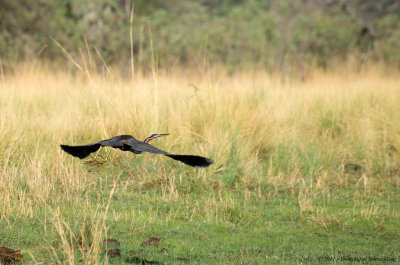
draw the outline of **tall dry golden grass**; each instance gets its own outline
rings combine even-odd
[[[121,134],[131,134],[140,140],[152,133],[170,132],[170,136],[157,143],[161,147],[179,153],[194,153],[213,157],[217,162],[206,174],[211,175],[228,169],[229,161],[235,160],[234,167],[239,170],[242,183],[268,181],[281,176],[283,183],[296,176],[301,178],[307,170],[297,168],[296,161],[284,153],[280,154],[280,147],[296,148],[307,158],[307,148],[312,148],[320,159],[330,160],[316,163],[327,167],[334,160],[329,155],[347,162],[358,163],[365,169],[373,170],[378,164],[380,170],[388,170],[396,160],[384,158],[396,156],[400,146],[399,129],[399,76],[382,74],[381,69],[371,68],[359,73],[349,73],[342,71],[326,73],[315,70],[305,82],[283,82],[266,72],[242,73],[230,76],[218,71],[205,74],[186,72],[160,73],[155,77],[138,76],[133,80],[123,80],[117,77],[105,77],[97,75],[83,76],[24,64],[12,76],[6,76],[0,87],[0,115],[1,163],[2,177],[14,175],[25,176],[30,189],[39,191],[37,200],[45,201],[54,183],[54,178],[69,190],[78,189],[84,176],[74,161],[59,150],[59,143],[81,144]],[[7,178],[0,181],[6,191],[13,186],[14,178]],[[278,162],[286,163],[280,167],[290,176],[282,176],[282,172],[275,165]],[[155,162],[164,159],[148,155]],[[330,167],[315,172],[329,172]],[[2,210],[10,207],[6,202]]]
[[[84,144],[121,134],[131,134],[140,140],[153,133],[171,133],[156,144],[160,148],[179,154],[196,154],[214,158],[215,164],[206,170],[193,170],[162,157],[145,154],[140,161],[135,155],[113,151],[109,167],[130,171],[134,159],[139,169],[118,186],[139,189],[159,184],[166,200],[179,200],[175,179],[192,178],[205,190],[214,188],[221,189],[230,187],[263,196],[265,186],[296,188],[305,184],[316,189],[361,187],[367,192],[381,188],[388,184],[398,185],[398,175],[400,171],[400,77],[395,73],[386,73],[381,66],[370,66],[358,72],[339,67],[329,72],[314,69],[304,81],[282,80],[279,76],[262,71],[244,72],[228,75],[222,70],[197,71],[181,70],[156,73],[150,76],[137,74],[134,79],[126,80],[113,73],[106,76],[88,72],[73,74],[43,66],[22,64],[11,74],[5,75],[0,83],[0,219],[6,221],[22,218],[35,218],[36,213],[47,210],[52,211],[52,222],[60,237],[65,255],[73,263],[73,239],[69,232],[69,226],[57,213],[60,207],[79,205],[87,214],[87,223],[97,236],[107,231],[103,221],[108,211],[93,210],[81,195],[83,190],[95,190],[99,188],[99,175],[95,175],[80,161],[62,152],[58,144]],[[312,210],[312,195],[304,189],[299,192],[299,204],[304,211]],[[95,249],[82,251],[86,263],[96,263],[91,259],[99,253],[100,236]],[[211,199],[204,207],[215,207]],[[100,203],[106,210],[107,198]]]

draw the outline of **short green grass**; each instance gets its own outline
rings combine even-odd
[[[400,171],[400,79],[397,74],[386,74],[376,69],[359,73],[322,73],[315,71],[308,81],[283,83],[266,73],[241,73],[231,76],[215,71],[205,76],[191,72],[159,73],[154,77],[138,76],[130,81],[111,76],[70,74],[33,66],[22,66],[15,74],[6,76],[0,84],[0,246],[23,250],[22,264],[35,264],[291,264],[352,263],[359,262],[378,264],[399,263],[400,238],[400,193],[399,189]],[[217,162],[207,169],[194,169],[167,158],[149,154],[136,155],[116,150],[112,152],[111,161],[103,165],[89,165],[62,152],[58,144],[82,144],[120,134],[131,134],[141,140],[153,133],[171,133],[153,145],[175,153],[204,155],[212,158]],[[110,258],[105,252],[107,237],[119,241],[120,256]],[[150,237],[160,238],[159,246],[141,246]]]

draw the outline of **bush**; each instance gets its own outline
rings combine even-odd
[[[332,5],[322,2],[305,2],[300,0],[284,1],[269,1],[253,0],[243,1],[235,0],[217,1],[213,0],[185,1],[136,0],[133,28],[135,61],[143,65],[150,65],[153,55],[160,67],[178,64],[192,66],[204,63],[206,58],[211,63],[223,63],[234,69],[239,67],[264,66],[271,68],[281,68],[291,64],[305,65],[314,62],[323,66],[328,64],[334,58],[344,58],[351,53],[373,53],[374,57],[392,64],[399,64],[400,58],[398,51],[400,44],[399,6],[390,6],[390,0],[385,1],[387,9],[382,8],[377,11],[370,7],[376,5],[371,1],[350,1],[348,6]],[[99,52],[107,64],[130,65],[130,16],[132,3],[128,1],[108,0],[100,0],[95,3],[79,0],[65,0],[59,1],[43,0],[33,1],[23,0],[19,1],[3,0],[0,9],[0,54],[3,66],[19,60],[36,58],[41,50],[43,59],[65,62],[62,53],[50,37],[56,40],[76,58],[81,56],[80,49],[86,49],[82,34],[86,37],[92,53]],[[365,38],[363,31],[368,26],[376,30]],[[363,13],[368,12],[370,20],[366,25]],[[102,65],[101,60],[97,58],[93,64]],[[150,44],[152,39],[153,51]]]

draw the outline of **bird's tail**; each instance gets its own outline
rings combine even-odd
[[[81,159],[82,159],[90,155],[90,153],[97,151],[100,147],[100,144],[93,144],[89,145],[74,146],[64,145],[60,145],[61,149],[73,156],[77,157]]]
[[[199,156],[187,155],[177,155],[169,154],[165,156],[167,156],[175,160],[177,160],[187,165],[194,167],[207,167],[213,164],[215,162],[211,159]]]

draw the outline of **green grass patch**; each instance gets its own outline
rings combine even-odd
[[[193,264],[218,263],[231,264],[241,263],[254,264],[277,263],[317,263],[322,260],[333,258],[337,259],[383,257],[397,259],[400,236],[400,221],[397,210],[400,206],[400,200],[395,200],[400,194],[395,188],[388,187],[388,193],[366,193],[362,190],[349,189],[317,191],[304,185],[295,191],[283,190],[277,193],[272,189],[263,189],[260,194],[227,188],[223,192],[213,188],[199,190],[196,194],[177,190],[176,197],[163,191],[163,186],[168,185],[169,178],[159,182],[150,188],[139,189],[129,187],[131,172],[125,171],[120,172],[120,179],[110,200],[107,215],[103,216],[118,168],[111,166],[104,167],[98,166],[91,169],[89,174],[97,179],[97,189],[89,191],[82,191],[73,202],[60,200],[58,205],[46,205],[34,214],[34,218],[26,217],[14,218],[12,213],[7,220],[0,223],[0,244],[13,248],[20,248],[24,250],[24,262],[32,261],[57,262],[56,255],[61,261],[69,259],[65,253],[66,244],[73,249],[75,262],[82,261],[82,252],[87,251],[93,243],[96,223],[103,218],[106,229],[99,246],[98,262],[108,262],[112,264],[134,264],[138,262],[155,262],[171,264],[188,261]],[[105,237],[115,239],[119,242],[120,256],[106,258],[104,242]],[[142,243],[151,237],[160,238],[158,246],[143,246]],[[176,186],[188,187],[192,184],[188,180],[176,181]],[[57,229],[58,221],[62,223],[64,236]],[[304,195],[304,189],[310,193]]]

